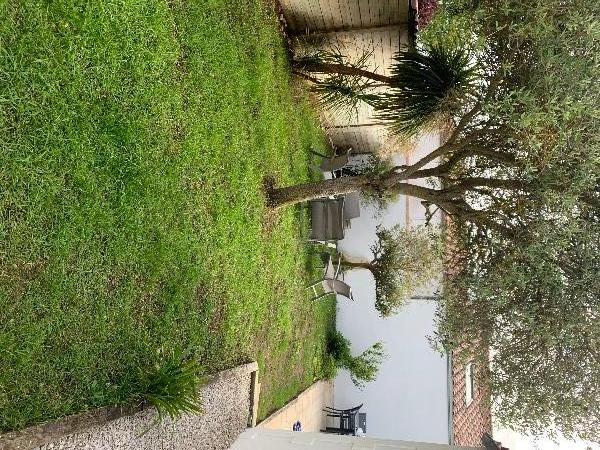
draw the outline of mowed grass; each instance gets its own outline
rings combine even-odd
[[[272,174],[281,185],[309,179],[309,148],[325,151],[325,141],[307,102],[291,85],[286,58],[273,11],[259,0],[180,0],[26,1],[0,0],[0,431],[10,430],[102,405],[123,403],[140,396],[142,375],[172,350],[197,354],[210,372],[258,358],[262,376],[261,413],[263,417],[320,376],[326,331],[334,324],[334,302],[309,303],[305,285],[315,274],[315,257],[303,242],[308,219],[304,210],[291,208],[276,215],[266,213],[262,191],[264,177]]]

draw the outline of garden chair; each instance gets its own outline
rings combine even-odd
[[[338,256],[337,267],[333,264],[333,259],[330,254],[324,269],[323,279],[337,279],[342,272],[340,271],[341,267],[341,256]]]
[[[358,191],[356,191],[345,195],[344,198],[343,210],[343,214],[345,222],[345,227],[350,229],[350,220],[355,218],[360,217],[360,195]]]
[[[357,427],[356,419],[360,409],[363,405],[362,404],[353,408],[347,409],[338,409],[330,407],[326,407],[322,410],[326,413],[328,419],[331,418],[339,420],[339,427],[330,427],[328,426],[322,431],[326,433],[331,433],[345,435],[355,435]]]
[[[359,411],[358,416],[358,429],[362,430],[362,434],[366,434],[367,432],[367,414],[365,413],[360,413]]]
[[[340,240],[344,238],[344,221],[343,210],[344,198],[337,199],[324,199],[314,200],[310,202],[311,214],[311,229],[310,240],[315,241],[323,242]]]
[[[324,268],[323,278],[308,286],[308,287],[313,289],[314,295],[313,300],[317,300],[325,296],[333,293],[334,294],[341,295],[350,299],[353,300],[352,293],[350,286],[343,281],[339,280],[338,277],[344,273],[341,270],[341,257],[338,257],[337,268],[333,261],[333,258],[329,254],[327,262]],[[321,285],[323,293],[318,296],[316,288]]]
[[[313,153],[323,158],[319,167],[320,170],[326,173],[331,173],[332,178],[335,178],[340,175],[340,171],[348,164],[350,156],[351,149],[349,149],[343,154],[330,156],[326,156],[319,153],[313,151]]]
[[[354,301],[352,293],[351,287],[342,280],[334,279],[324,279],[316,282],[309,286],[314,292],[316,296],[312,298],[313,302],[330,294],[340,295]],[[319,285],[323,288],[323,293],[317,296],[316,287]]]

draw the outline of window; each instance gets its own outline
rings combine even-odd
[[[475,370],[474,365],[471,361],[465,365],[465,401],[467,406],[470,405],[473,400],[475,389],[475,376],[474,372]]]

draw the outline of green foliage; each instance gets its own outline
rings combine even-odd
[[[150,371],[158,349],[194,348],[209,374],[252,358],[259,360],[263,385],[259,412],[263,415],[296,395],[318,376],[327,330],[334,326],[335,310],[333,299],[315,305],[306,301],[305,283],[316,278],[314,264],[301,236],[306,234],[308,219],[304,212],[285,211],[266,221],[262,181],[268,173],[284,183],[309,181],[310,148],[323,152],[327,144],[307,99],[290,86],[289,67],[273,11],[260,0],[168,1],[163,0],[82,2],[65,0],[58,2],[0,2],[0,433],[96,407],[127,402],[144,394],[140,375]]]
[[[549,223],[539,223],[509,246],[497,245],[492,255],[481,256],[482,248],[470,239],[465,243],[471,247],[456,255],[456,263],[465,265],[465,269],[453,275],[445,289],[439,311],[438,341],[448,350],[463,342],[483,342],[491,347],[491,385],[497,406],[495,416],[505,424],[522,432],[535,433],[560,432],[568,436],[578,436],[598,441],[597,429],[599,396],[598,389],[600,328],[598,327],[600,304],[600,283],[597,275],[600,271],[600,244],[595,230],[600,224],[596,218],[595,223],[581,227],[568,226],[556,231]],[[478,265],[464,264],[476,257],[486,259]]]
[[[377,177],[393,169],[393,164],[391,158],[385,158],[375,153],[371,153],[367,155],[361,155],[363,164],[359,165],[353,165],[344,168],[344,176],[354,176],[363,175],[369,177]],[[375,209],[377,214],[383,213],[389,204],[398,199],[398,194],[391,191],[385,191],[363,190],[361,193],[361,204],[370,205]]]
[[[319,78],[312,78],[313,83],[311,87],[312,91],[316,93],[324,108],[336,114],[349,119],[357,115],[359,107],[363,101],[371,105],[378,97],[369,91],[377,84],[363,77],[336,73],[321,74]],[[304,53],[295,56],[294,65],[301,69],[314,64],[321,65],[321,64],[342,65],[351,69],[366,70],[369,66],[369,61],[373,54],[373,49],[363,49],[356,58],[347,58],[345,46],[337,42],[326,50],[318,46],[320,42],[309,41],[302,43]]]
[[[389,229],[378,226],[376,234],[378,239],[371,248],[374,257],[371,263],[371,268],[376,284],[376,307],[382,316],[388,316],[396,312],[403,305],[405,300],[419,288],[423,286],[441,273],[442,265],[441,251],[442,249],[439,231],[433,228],[421,227],[406,228],[398,225]]]
[[[366,382],[370,382],[375,380],[381,363],[385,356],[382,343],[377,342],[358,356],[354,357],[350,360],[346,360],[343,367],[349,371],[353,383],[358,387],[362,387]]]
[[[323,364],[322,373],[324,379],[331,380],[337,376],[338,372],[338,367],[334,358],[329,353],[324,360]]]
[[[184,414],[198,414],[202,412],[201,402],[198,391],[204,381],[202,375],[204,370],[195,358],[191,357],[184,359],[178,353],[173,353],[157,364],[152,373],[146,375],[147,381],[143,391],[143,398],[157,409],[159,422],[166,416],[174,421]]]
[[[473,117],[464,135],[478,155],[453,170],[455,178],[480,177],[517,180],[517,188],[501,190],[481,189],[469,199],[481,209],[480,218],[490,210],[493,224],[458,218],[454,222],[458,249],[451,265],[456,271],[448,281],[440,311],[439,342],[452,348],[465,341],[483,341],[492,348],[491,386],[496,406],[495,416],[507,426],[526,433],[559,433],[600,442],[600,327],[600,286],[597,275],[600,269],[600,132],[598,68],[600,53],[600,30],[598,2],[589,0],[532,2],[482,0],[477,2],[454,0],[444,3],[448,14],[458,17],[483,42],[477,59],[484,64],[484,84],[496,86],[478,98],[482,113]],[[465,100],[465,112],[475,103]]]
[[[338,331],[334,331],[329,335],[328,342],[328,351],[332,361],[327,364],[329,365],[331,378],[338,372],[332,368],[342,368],[348,370],[353,383],[358,387],[362,388],[366,382],[370,382],[375,380],[381,363],[386,356],[383,349],[383,344],[379,342],[374,344],[358,356],[352,356],[350,345],[350,341],[346,338]]]
[[[320,100],[324,108],[340,116],[346,116],[349,120],[358,115],[358,109],[362,102],[373,104],[377,99],[376,95],[367,93],[374,83],[367,81],[357,76],[331,75],[316,83],[312,87],[312,91],[316,93]]]
[[[443,5],[436,14],[433,19],[424,30],[419,30],[417,37],[417,47],[438,46],[449,46],[453,48],[458,48],[465,49],[472,57],[476,57],[480,51],[484,48],[485,42],[483,38],[474,32],[476,31],[471,29],[472,23],[472,18],[467,14],[450,13]]]
[[[472,61],[472,55],[467,48],[443,42],[436,42],[424,45],[418,50],[401,51],[394,58],[391,70],[393,80],[388,91],[379,95],[374,105],[377,117],[389,123],[391,131],[396,135],[407,138],[413,138],[423,132],[429,131],[449,121],[457,111],[457,101],[470,94],[477,79],[477,71]]]
[[[375,177],[389,171],[393,168],[393,162],[389,159],[383,158],[376,154],[371,153],[367,155],[361,155],[363,164],[354,166],[344,167],[344,173],[350,176],[363,175],[370,177]]]

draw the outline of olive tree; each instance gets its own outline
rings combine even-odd
[[[423,286],[442,273],[441,241],[439,231],[430,227],[420,227],[406,228],[398,225],[388,229],[380,226],[376,232],[376,240],[371,247],[373,257],[368,260],[357,260],[343,256],[342,264],[345,269],[365,269],[371,272],[375,281],[376,299],[375,306],[382,316],[388,316],[395,312],[403,305],[404,301],[418,289]]]
[[[505,59],[505,80],[510,89],[489,111],[490,116],[506,117],[516,136],[504,138],[515,146],[515,155],[524,162],[517,172],[520,179],[532,187],[531,194],[510,206],[512,232],[507,235],[498,234],[467,220],[454,220],[450,237],[454,242],[450,270],[438,311],[438,341],[446,350],[459,348],[462,342],[481,342],[490,347],[491,361],[489,379],[497,419],[506,426],[527,433],[560,433],[568,437],[600,441],[600,267],[600,166],[598,105],[600,101],[598,84],[599,32],[597,3],[585,1],[516,2],[505,0],[495,2],[484,0],[479,2],[449,1],[450,12],[487,41],[493,55]]]

